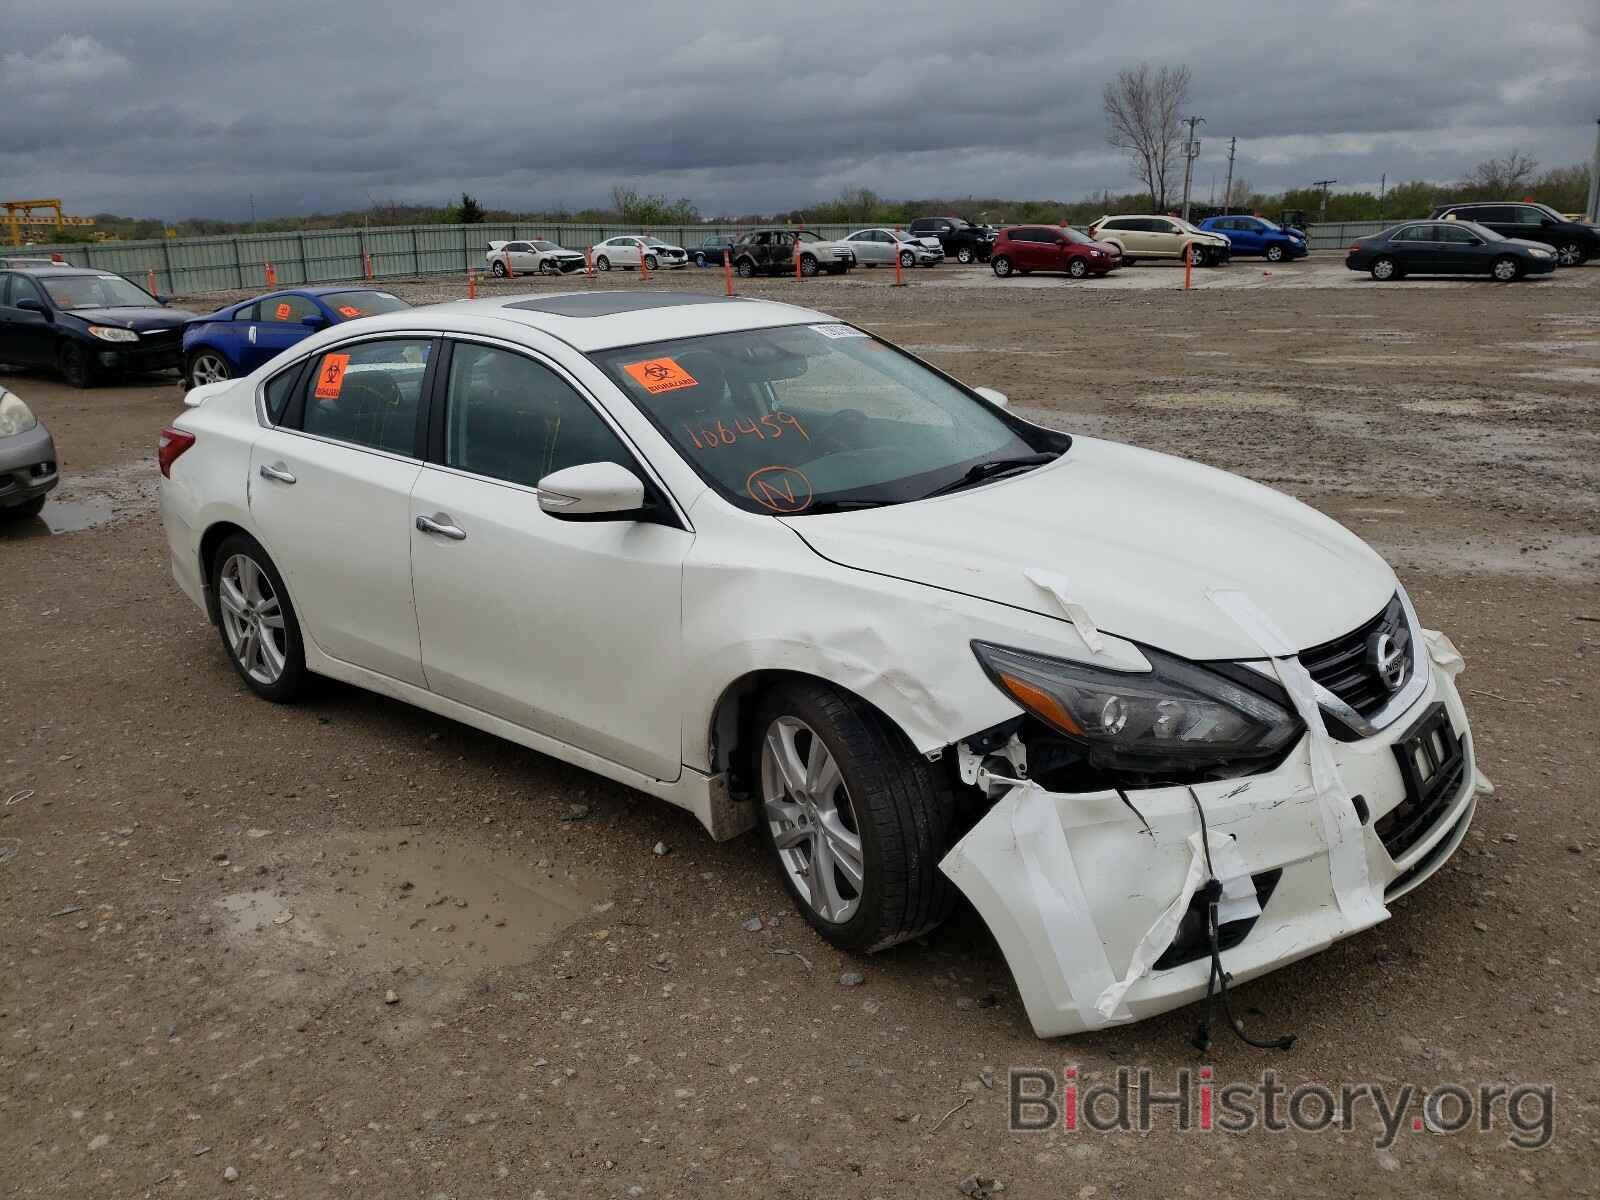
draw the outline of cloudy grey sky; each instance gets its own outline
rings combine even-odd
[[[1429,0],[1145,0],[1141,4],[1039,2],[755,5],[724,0],[659,0],[649,4],[283,0],[257,5],[197,0],[6,0],[0,52],[0,197],[63,196],[70,210],[161,217],[246,216],[251,192],[260,215],[363,207],[373,201],[444,202],[464,188],[494,208],[602,204],[613,182],[694,199],[706,213],[766,210],[828,197],[857,184],[890,196],[983,194],[1066,199],[1133,186],[1126,164],[1105,146],[1099,91],[1116,69],[1140,58],[1189,64],[1194,78],[1191,110],[1208,118],[1196,192],[1221,189],[1228,136],[1240,138],[1237,172],[1263,191],[1335,176],[1343,186],[1409,178],[1454,179],[1479,160],[1518,147],[1547,167],[1588,160],[1600,111],[1600,4],[1593,0]]]

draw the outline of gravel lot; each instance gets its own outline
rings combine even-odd
[[[53,428],[67,479],[42,520],[0,527],[0,691],[7,713],[0,763],[0,1185],[13,1196],[510,1197],[957,1197],[969,1176],[997,1177],[1014,1197],[1239,1194],[1596,1194],[1597,1115],[1600,720],[1600,265],[1534,283],[1370,283],[1332,259],[1270,269],[1242,260],[1181,291],[1181,269],[1142,265],[1104,282],[995,281],[986,268],[918,270],[901,290],[884,269],[837,280],[740,282],[742,293],[804,301],[869,327],[973,383],[997,386],[1033,418],[1188,456],[1288,490],[1345,522],[1392,557],[1426,622],[1449,632],[1468,660],[1463,683],[1484,770],[1496,783],[1461,854],[1377,929],[1236,991],[1255,1029],[1301,1035],[1292,1052],[1268,1054],[1222,1039],[1202,1058],[1186,1045],[1197,1010],[1054,1044],[1033,1038],[999,953],[970,911],[928,939],[861,962],[831,951],[793,913],[753,838],[713,845],[687,814],[485,735],[339,685],[289,710],[254,701],[228,667],[216,634],[171,584],[151,486],[156,432],[180,406],[168,378],[76,393],[47,376],[0,374]],[[1505,1127],[1444,1136],[1410,1128],[1380,1151],[1372,1107],[1358,1108],[1349,1132],[1186,1135],[1163,1112],[1152,1133],[1007,1133],[1006,1069],[1066,1064],[1087,1084],[1145,1065],[1168,1091],[1179,1069],[1211,1065],[1218,1085],[1276,1070],[1283,1084],[1549,1082],[1557,1089],[1555,1142],[1540,1153],[1510,1148]],[[392,283],[417,302],[462,296],[464,280]],[[720,289],[721,272],[687,270],[647,286]],[[485,294],[561,287],[537,279],[483,284]]]

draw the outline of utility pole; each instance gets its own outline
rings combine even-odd
[[[1386,171],[1381,176],[1380,183],[1379,206],[1378,220],[1384,220],[1384,200],[1386,193]]]
[[[1224,214],[1231,212],[1231,187],[1236,149],[1237,137],[1230,137],[1230,145],[1224,199]]]
[[[1193,164],[1199,154],[1200,144],[1196,137],[1196,128],[1198,124],[1205,123],[1205,117],[1192,116],[1184,119],[1184,123],[1189,126],[1189,137],[1184,146],[1186,164],[1183,195],[1182,218],[1187,222],[1190,214],[1190,200]]]
[[[1322,198],[1319,216],[1319,222],[1326,222],[1327,206],[1329,187],[1339,181],[1336,179],[1315,180],[1312,186],[1322,188]]]
[[[1586,213],[1590,222],[1600,224],[1600,130],[1597,130],[1595,154],[1591,167]]]
[[[253,233],[256,232],[257,224],[253,192],[249,193],[249,206],[251,217],[251,229]]]

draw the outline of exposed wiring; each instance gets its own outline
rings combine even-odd
[[[1211,963],[1206,994],[1204,1015],[1190,1044],[1203,1053],[1210,1048],[1214,998],[1219,998],[1229,1027],[1245,1043],[1255,1048],[1289,1050],[1296,1041],[1296,1035],[1290,1034],[1267,1040],[1257,1040],[1246,1033],[1241,1021],[1232,1014],[1228,987],[1231,978],[1222,966],[1218,936],[1218,904],[1223,892],[1222,883],[1216,876],[1212,862],[1207,819],[1199,797],[1192,785],[1188,790],[1199,817],[1207,877],[1202,889],[1207,904],[1206,921]]]

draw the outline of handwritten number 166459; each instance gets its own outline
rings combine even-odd
[[[781,438],[786,428],[791,429],[807,440],[809,436],[797,418],[787,413],[768,413],[756,419],[735,418],[731,427],[721,418],[712,426],[702,422],[696,427],[684,426],[696,449],[709,450],[722,446],[735,444],[739,439],[753,436],[762,440]]]

